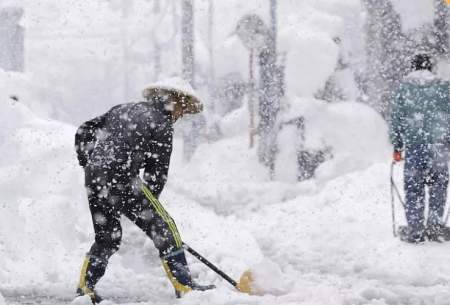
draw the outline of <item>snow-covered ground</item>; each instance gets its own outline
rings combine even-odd
[[[235,136],[213,144],[203,144],[189,165],[181,164],[181,144],[177,139],[169,181],[161,199],[177,222],[184,240],[236,279],[249,268],[254,272],[260,295],[250,296],[239,293],[193,258],[189,257],[195,275],[201,282],[217,284],[217,290],[203,293],[191,293],[181,300],[176,300],[151,242],[126,219],[122,249],[111,259],[109,269],[97,288],[108,300],[105,304],[295,304],[449,304],[450,258],[447,254],[450,249],[449,244],[408,245],[392,237],[389,197],[389,164],[385,161],[355,168],[342,175],[300,183],[269,182],[264,171],[254,160],[254,151],[248,150],[246,137]],[[1,151],[6,154],[1,163],[0,190],[2,194],[0,220],[0,289],[10,304],[62,304],[71,302],[82,258],[93,239],[92,228],[83,186],[82,170],[78,167],[72,148],[72,138],[75,127],[57,122],[40,119],[25,107],[5,100],[1,104],[2,121],[14,117],[14,130],[2,133]],[[86,300],[78,299],[72,304],[88,304]],[[401,179],[399,168],[396,179]],[[403,220],[400,210],[397,217]]]

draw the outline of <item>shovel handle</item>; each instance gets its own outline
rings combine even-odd
[[[193,249],[188,245],[185,243],[183,243],[183,248],[193,255],[195,257],[200,261],[207,266],[232,285],[237,289],[238,289],[237,282],[230,277],[213,264],[210,262],[200,254]]]

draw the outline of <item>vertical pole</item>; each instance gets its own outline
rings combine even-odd
[[[215,85],[215,78],[214,55],[213,51],[214,41],[214,0],[209,0],[208,15],[208,40],[209,62],[209,76],[208,87],[209,95],[211,106],[210,108],[213,113],[215,112],[215,101],[213,96],[213,92]]]
[[[270,115],[273,117],[269,118],[275,122],[280,102],[282,89],[281,88],[280,75],[278,66],[277,35],[277,0],[270,0],[271,20],[271,44],[270,48],[272,49],[273,55],[272,53],[273,58],[272,67],[270,67],[271,80],[271,84],[274,88],[271,90],[275,91],[271,93],[271,102],[278,105],[271,105],[270,108],[275,111]],[[273,181],[275,176],[275,172],[276,144],[277,132],[274,123],[272,123],[270,134],[270,162],[269,166],[270,170],[270,176]]]
[[[183,78],[191,83],[193,86],[195,82],[194,65],[194,50],[193,46],[194,42],[194,25],[193,0],[182,0],[182,48]]]
[[[209,73],[212,81],[214,81],[215,76],[214,59],[213,47],[214,45],[214,0],[209,0],[208,15],[208,44],[210,64],[210,69]]]
[[[208,45],[210,60],[210,75],[211,79],[214,79],[215,74],[214,63],[214,56],[213,52],[214,40],[213,42],[214,36],[213,34],[214,30],[213,31],[214,23],[214,5],[213,0],[209,0],[208,17]]]
[[[193,0],[181,0],[182,2],[182,55],[182,76],[187,81],[195,88],[194,58],[194,21]],[[189,161],[194,153],[197,145],[198,137],[199,138],[196,118],[192,118],[184,121],[186,125],[183,131],[183,157],[185,161]]]
[[[270,7],[271,25],[271,29],[274,47],[275,48],[275,52],[277,52],[277,0],[270,0]]]
[[[447,55],[449,47],[449,39],[448,16],[449,18],[448,9],[449,5],[450,7],[450,2],[446,0],[434,0],[434,6],[435,14],[434,21],[435,33],[437,45],[437,52],[441,55]]]
[[[250,117],[249,122],[249,147],[252,148],[254,147],[255,129],[255,86],[254,65],[254,61],[255,51],[253,48],[250,50],[249,63],[249,97],[248,101],[249,105],[249,113]]]
[[[154,56],[154,79],[156,82],[159,78],[161,71],[161,49],[160,44],[156,35],[156,30],[157,26],[154,26],[153,31]],[[160,0],[155,0],[153,9],[154,17],[155,19],[159,18],[157,17],[160,13]]]
[[[124,86],[123,88],[124,100],[127,101],[129,97],[130,88],[129,71],[129,63],[128,40],[128,26],[127,26],[129,11],[128,5],[129,7],[130,3],[126,0],[122,0],[122,6],[121,4],[122,13],[121,36],[122,49],[123,61],[123,70]]]

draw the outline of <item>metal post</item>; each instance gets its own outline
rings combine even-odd
[[[194,42],[194,23],[193,0],[182,0],[182,48],[183,78],[191,83],[193,86],[195,81],[194,62],[194,50],[193,46]]]
[[[253,48],[250,50],[249,63],[249,96],[248,100],[249,106],[249,113],[250,117],[249,122],[249,140],[250,138],[249,147],[253,148],[255,140],[254,141],[255,135],[255,88],[254,65],[254,57],[255,51]]]
[[[182,0],[182,55],[182,76],[187,81],[195,88],[194,53],[194,19],[193,0]],[[199,131],[200,125],[199,116],[184,120],[186,126],[183,130],[183,157],[185,161],[189,161],[192,157],[198,144],[199,138]]]
[[[213,114],[216,110],[216,102],[214,98],[215,82],[215,78],[214,55],[214,50],[213,52],[214,43],[214,0],[209,0],[208,15],[208,41],[209,63],[209,67],[208,88],[210,104],[210,109]]]
[[[271,26],[271,30],[273,37],[273,42],[275,50],[276,53],[277,51],[277,0],[270,0],[270,6]]]
[[[153,35],[154,55],[154,78],[156,82],[159,78],[161,71],[161,47],[156,35],[157,26],[154,26],[153,31]],[[160,0],[155,0],[153,10],[155,20],[159,14],[161,13],[160,5]]]
[[[210,58],[210,76],[213,81],[215,76],[214,61],[213,47],[214,45],[214,29],[213,31],[214,23],[214,0],[210,0],[209,2],[208,15],[208,46]]]
[[[123,89],[124,95],[124,100],[127,101],[129,97],[130,88],[129,71],[129,67],[128,34],[128,29],[127,22],[128,24],[129,7],[130,3],[126,0],[122,0],[122,6],[121,4],[122,13],[121,36],[122,49],[123,61],[123,65],[124,91]]]
[[[435,12],[434,23],[436,39],[437,47],[436,45],[437,52],[441,55],[447,56],[447,52],[449,48],[449,36],[448,19],[449,15],[448,12],[448,8],[450,4],[447,0],[434,0],[434,8]]]

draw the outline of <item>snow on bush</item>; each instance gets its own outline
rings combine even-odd
[[[389,145],[387,125],[383,118],[373,109],[363,104],[354,102],[328,103],[319,100],[298,98],[293,100],[288,110],[282,120],[287,121],[296,117],[303,117],[305,121],[305,139],[303,148],[315,151],[328,148],[333,157],[318,168],[316,177],[320,180],[328,180],[350,171],[366,168],[375,162],[386,160],[389,152]],[[296,173],[296,153],[299,148],[300,136],[296,129],[291,128],[286,131],[281,131],[279,141],[280,155],[277,159],[280,179],[293,181]],[[288,162],[292,167],[284,166]]]

